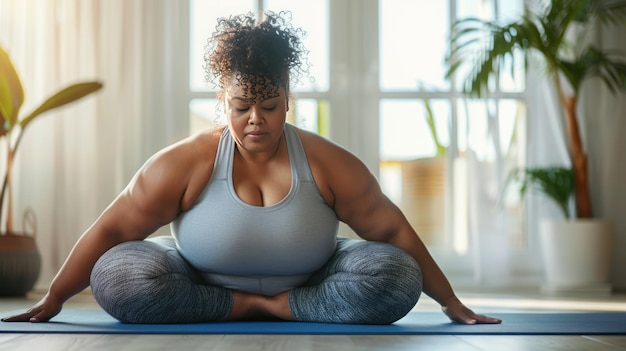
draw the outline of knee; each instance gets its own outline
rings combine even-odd
[[[353,266],[351,272],[358,273],[359,287],[352,296],[358,308],[355,312],[358,316],[357,321],[361,323],[386,324],[392,323],[405,316],[416,304],[420,298],[423,286],[422,272],[416,261],[406,252],[390,244],[374,242],[363,242],[360,247],[355,247],[355,254],[346,256],[346,264]]]
[[[368,260],[361,262],[363,271],[366,276],[364,283],[375,287],[375,289],[379,301],[388,301],[393,304],[413,307],[417,302],[421,294],[423,287],[423,279],[421,270],[414,258],[401,249],[389,244],[381,243],[371,243],[367,242],[367,247],[362,253]]]
[[[125,278],[134,280],[153,279],[158,277],[163,274],[174,273],[188,273],[188,266],[182,257],[181,258],[174,246],[166,245],[164,241],[143,240],[145,241],[131,241],[122,243],[115,246],[106,252],[99,258],[95,264],[91,274],[91,284],[107,283],[114,276],[116,280]]]
[[[122,280],[127,280],[131,281],[139,279],[151,278],[161,266],[153,264],[160,260],[159,257],[163,254],[151,246],[154,244],[143,241],[132,241],[119,244],[110,249],[101,256],[96,262],[91,273],[90,281],[92,288],[111,284],[118,283]]]
[[[184,273],[185,269],[184,265],[165,246],[149,241],[133,241],[120,244],[112,248],[100,257],[93,268],[90,279],[91,289],[94,297],[103,309],[119,320],[125,322],[136,322],[136,318],[142,315],[141,310],[144,306],[158,304],[165,287],[161,281],[176,273]]]
[[[405,251],[390,244],[377,242],[361,242],[354,246],[346,256],[344,261],[349,271],[371,278],[379,282],[380,286],[397,288],[401,290],[422,291],[422,273],[420,268],[416,261]]]

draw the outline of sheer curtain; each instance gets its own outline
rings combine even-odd
[[[568,153],[563,114],[552,80],[540,68],[528,72],[527,93],[528,115],[527,156],[527,167],[540,167],[557,166],[570,167],[571,163]],[[531,190],[526,198],[526,205],[525,210],[527,214],[525,226],[528,234],[527,254],[524,259],[528,262],[527,267],[538,273],[539,285],[543,279],[543,265],[540,254],[539,238],[540,222],[546,218],[561,218],[561,214],[556,206],[544,196]]]
[[[472,245],[474,283],[479,286],[511,286],[539,284],[542,276],[542,265],[538,243],[539,222],[543,217],[559,217],[558,209],[543,197],[531,194],[526,199],[523,211],[527,216],[507,211],[505,198],[509,196],[518,197],[515,185],[505,188],[506,178],[512,168],[521,166],[540,167],[553,165],[568,166],[569,161],[564,132],[562,113],[551,80],[543,73],[531,70],[526,75],[525,106],[519,106],[521,115],[527,116],[516,129],[516,138],[525,140],[525,150],[519,150],[524,144],[511,143],[510,149],[517,146],[516,150],[506,150],[500,134],[502,124],[510,111],[496,111],[494,104],[490,102],[484,109],[484,129],[480,142],[468,143],[467,155],[468,228]],[[522,239],[513,235],[510,228],[517,228],[526,232]],[[476,116],[471,116],[468,128],[476,128]],[[518,222],[525,219],[524,223]]]
[[[22,113],[27,113],[48,96],[69,83],[86,80],[99,80],[105,85],[101,91],[76,103],[42,116],[27,130],[16,158],[14,207],[15,221],[21,227],[23,212],[32,210],[36,216],[36,237],[43,261],[42,274],[37,286],[46,287],[79,237],[123,188],[146,159],[157,150],[184,136],[188,129],[185,116],[177,116],[181,123],[174,123],[177,109],[174,100],[180,80],[173,72],[178,63],[176,36],[180,35],[177,19],[179,7],[178,1],[70,0],[3,0],[0,4],[0,43],[10,55],[23,82],[26,98]]]
[[[613,287],[618,290],[626,289],[626,227],[626,181],[626,157],[624,151],[626,147],[626,93],[612,94],[600,80],[591,80],[583,84],[578,112],[582,119],[581,124],[583,140],[588,152],[589,166],[589,176],[593,211],[594,216],[610,220],[613,225],[614,244],[613,261]],[[613,28],[609,29],[597,27],[591,38],[596,46],[604,50],[622,55],[626,52],[626,43],[623,28]]]

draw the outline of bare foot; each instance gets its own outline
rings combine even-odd
[[[227,320],[263,320],[272,319],[293,320],[288,301],[288,291],[275,296],[268,296],[258,295],[237,291],[235,297],[232,310]]]
[[[289,297],[288,292],[284,292],[275,296],[268,298],[266,306],[267,311],[272,315],[280,319],[285,320],[295,320],[291,312],[289,304]]]
[[[258,316],[263,314],[262,307],[263,303],[262,302],[263,297],[262,296],[236,291],[234,295],[234,300],[232,309],[230,314],[227,320],[235,320],[254,319],[258,318]]]

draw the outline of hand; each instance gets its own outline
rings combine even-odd
[[[48,294],[46,296],[31,308],[24,313],[8,317],[2,319],[2,322],[44,322],[48,321],[62,310],[62,303]]]
[[[465,324],[498,324],[502,322],[502,320],[474,313],[473,311],[462,304],[458,298],[454,297],[449,299],[443,307],[442,305],[442,311],[449,317],[451,321],[458,323]]]

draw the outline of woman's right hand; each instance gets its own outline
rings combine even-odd
[[[24,313],[8,317],[2,319],[2,322],[47,322],[61,311],[63,304],[62,302],[54,298],[48,293],[35,305]]]

